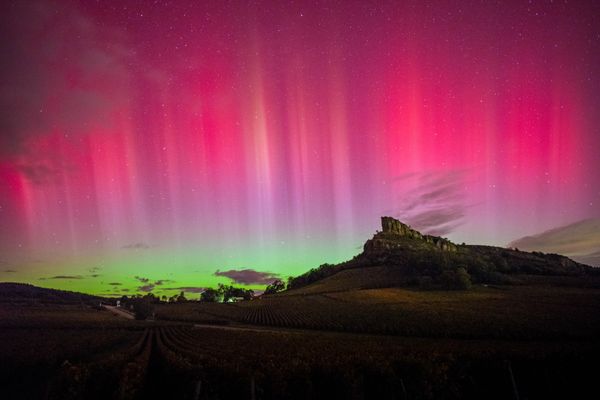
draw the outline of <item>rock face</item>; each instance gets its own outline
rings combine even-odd
[[[436,248],[442,251],[449,251],[453,252],[457,251],[457,246],[447,239],[435,236],[428,235],[424,235],[407,225],[392,217],[385,216],[381,218],[382,231],[375,234],[372,239],[368,240],[365,244],[363,249],[366,254],[383,252],[392,249],[401,247],[405,244],[404,239],[410,239],[424,242],[432,245]]]

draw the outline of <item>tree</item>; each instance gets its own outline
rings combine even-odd
[[[207,288],[201,293],[200,297],[200,301],[203,302],[218,302],[221,296],[220,295],[219,291],[212,288]]]
[[[187,299],[186,299],[183,291],[181,291],[181,292],[177,297],[176,301],[179,303],[187,302]]]
[[[278,292],[283,291],[285,288],[285,284],[282,280],[278,279],[271,284],[267,286],[265,291],[264,294],[274,294]]]
[[[139,298],[133,300],[133,306],[135,318],[137,320],[145,320],[153,315],[154,307],[147,299]]]

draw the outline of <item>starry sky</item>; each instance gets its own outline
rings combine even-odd
[[[392,215],[420,230],[459,242],[504,245],[521,237],[600,217],[600,3],[593,1],[215,1],[6,1],[0,5],[0,107],[0,281],[21,281],[43,286],[105,294],[199,292],[202,287],[231,282],[258,289],[278,277],[293,276],[326,262],[332,263],[350,259],[379,227],[380,215]]]

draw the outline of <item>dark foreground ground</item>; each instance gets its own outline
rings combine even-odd
[[[194,303],[158,306],[159,321],[131,321],[88,306],[5,302],[0,305],[0,399],[138,399],[161,398],[186,399],[455,399],[459,398],[504,399],[598,398],[597,365],[600,354],[600,289],[544,285],[512,287],[479,287],[467,292],[428,292],[399,289],[379,289],[280,296],[231,305]]]

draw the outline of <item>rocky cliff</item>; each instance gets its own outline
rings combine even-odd
[[[381,218],[382,231],[375,234],[372,239],[367,240],[363,248],[365,254],[379,253],[393,249],[402,247],[406,244],[405,239],[415,240],[430,244],[434,247],[442,251],[457,252],[457,246],[447,239],[435,236],[425,235],[411,228],[411,227],[392,217],[385,216]]]

